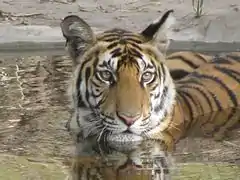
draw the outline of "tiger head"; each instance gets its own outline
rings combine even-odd
[[[136,33],[121,29],[114,29],[97,34],[95,34],[89,25],[83,20],[77,16],[73,15],[65,17],[61,24],[62,33],[66,40],[66,46],[73,61],[75,69],[73,74],[70,94],[72,98],[74,112],[71,120],[68,125],[70,130],[85,138],[94,135],[100,138],[106,138],[110,141],[134,141],[141,140],[145,137],[151,137],[152,134],[160,132],[166,127],[167,121],[165,121],[166,117],[171,111],[174,103],[175,95],[175,87],[168,69],[164,63],[165,59],[164,54],[168,46],[168,42],[166,34],[174,19],[172,15],[173,10],[169,10],[159,19],[155,21],[140,33]]]

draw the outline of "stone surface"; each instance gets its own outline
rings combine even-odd
[[[191,1],[187,0],[167,0],[165,1],[151,0],[142,1],[138,0],[105,0],[107,1],[99,0],[80,1],[73,2],[69,1],[55,0],[34,1],[30,0],[12,0],[10,1],[0,0],[0,18],[1,22],[0,31],[0,42],[5,42],[21,40],[40,41],[62,41],[61,33],[59,28],[59,24],[62,18],[70,14],[76,14],[80,16],[90,24],[97,29],[103,30],[114,27],[128,28],[134,30],[141,30],[165,11],[169,9],[174,9],[177,22],[175,28],[175,32],[170,35],[170,38],[177,40],[191,40],[217,42],[221,41],[225,42],[240,41],[240,23],[239,19],[240,15],[239,7],[240,5],[239,0],[230,0],[226,1],[212,0],[204,1],[204,5],[203,14],[200,18],[196,18],[192,6]],[[10,25],[16,25],[21,27],[13,27]]]

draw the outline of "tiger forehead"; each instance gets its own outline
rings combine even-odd
[[[145,40],[145,38],[141,35],[140,34],[125,30],[121,29],[111,29],[113,30],[106,31],[102,33],[97,36],[97,40],[100,41],[111,42],[118,41],[118,43],[123,43],[132,41],[136,43],[143,43]]]
[[[101,52],[106,52],[107,55],[104,55],[101,62],[102,62],[111,66],[115,69],[116,69],[123,65],[128,65],[128,63],[131,67],[132,65],[141,69],[147,68],[146,67],[150,64],[154,64],[159,58],[156,53],[152,46],[146,46],[146,41],[142,35],[137,33],[132,32],[120,29],[113,29],[113,30],[102,32],[104,33],[97,35],[97,39],[99,43],[104,42],[104,50]]]

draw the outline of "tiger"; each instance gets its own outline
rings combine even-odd
[[[66,47],[73,61],[74,69],[71,81],[69,93],[71,100],[72,116],[66,125],[75,142],[81,142],[88,137],[97,136],[97,141],[120,142],[131,142],[149,140],[163,141],[172,149],[177,142],[188,135],[194,127],[199,127],[199,131],[206,135],[214,131],[214,137],[223,137],[228,130],[235,127],[239,124],[240,84],[240,54],[236,53],[214,58],[185,74],[180,73],[179,78],[172,76],[167,63],[172,57],[165,54],[169,43],[167,34],[175,21],[172,10],[168,10],[161,17],[154,21],[141,32],[134,32],[124,29],[116,28],[95,34],[89,24],[76,15],[70,15],[64,18],[60,24],[63,36],[66,40]]]

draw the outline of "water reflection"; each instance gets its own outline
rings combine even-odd
[[[119,142],[111,143],[96,143],[94,138],[91,140],[87,140],[79,144],[76,149],[77,155],[73,160],[71,175],[73,180],[78,180],[85,179],[87,180],[94,179],[115,180],[113,179],[124,180],[139,180],[137,179],[146,180],[165,180],[170,179],[171,174],[174,167],[172,158],[169,152],[166,151],[167,147],[160,142],[156,141],[135,142],[122,144],[117,143]]]

